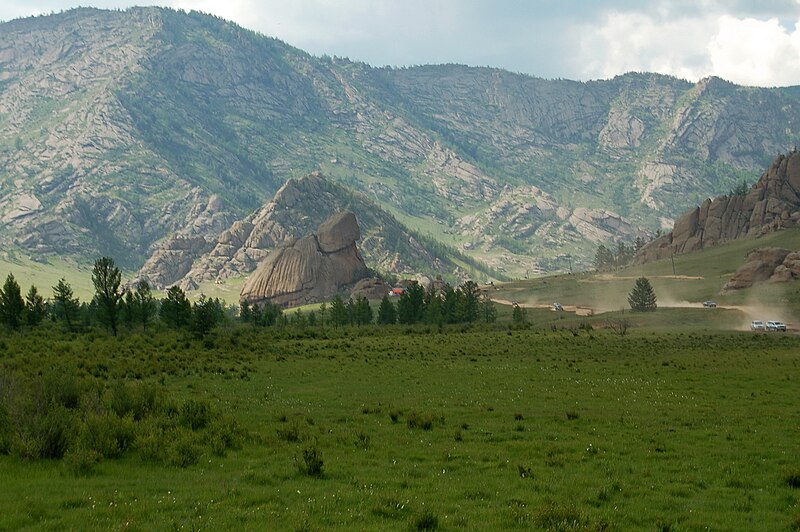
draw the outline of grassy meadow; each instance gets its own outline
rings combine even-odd
[[[604,329],[554,329],[543,324],[531,328],[415,327],[279,330],[227,325],[202,341],[167,331],[114,338],[101,332],[66,336],[47,329],[5,334],[0,341],[0,365],[8,393],[10,379],[43,379],[51,372],[87,391],[96,412],[113,403],[115,385],[149,386],[181,416],[187,404],[205,404],[240,435],[238,444],[220,448],[206,434],[218,423],[173,434],[197,436],[189,446],[162,440],[168,456],[191,454],[192,460],[157,460],[147,441],[146,420],[127,422],[136,433],[125,453],[84,465],[71,460],[26,460],[13,455],[0,456],[0,529],[164,529],[385,530],[431,529],[656,530],[783,530],[800,529],[800,411],[797,407],[797,383],[800,378],[800,341],[792,335],[720,332],[686,326],[663,330],[636,325],[623,337]],[[77,416],[93,415],[82,405]]]

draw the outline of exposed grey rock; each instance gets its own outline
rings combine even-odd
[[[361,279],[356,283],[351,292],[351,296],[354,300],[361,297],[365,297],[370,300],[375,300],[380,299],[389,293],[391,286],[383,280],[379,278],[370,277],[370,278]]]
[[[800,227],[800,199],[797,186],[800,182],[800,153],[794,152],[787,155],[779,155],[745,196],[720,196],[684,213],[675,223],[672,231],[647,245],[636,257],[636,263],[643,263],[711,246],[745,236],[762,234],[790,227]]]
[[[350,216],[335,215],[321,224],[316,234],[283,244],[270,254],[247,280],[240,294],[240,300],[255,304],[267,301],[283,306],[294,306],[327,300],[345,287],[350,286],[367,275],[368,270],[356,247],[356,239],[351,239],[346,244],[343,238],[335,239],[334,251],[326,251],[320,244],[318,235],[328,233],[339,227],[345,228],[343,235],[359,234],[357,224],[354,232],[350,224],[356,224],[353,213],[346,213]],[[327,234],[328,239],[333,235]]]
[[[758,282],[765,281],[773,277],[776,272],[776,268],[780,266],[788,271],[783,265],[785,258],[790,254],[790,250],[779,248],[760,248],[749,253],[746,260],[745,264],[738,269],[731,278],[724,286],[722,292],[747,288]],[[784,277],[780,271],[779,275],[773,280],[777,281]]]

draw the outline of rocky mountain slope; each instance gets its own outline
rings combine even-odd
[[[642,263],[704,248],[726,241],[748,236],[763,234],[780,229],[800,226],[800,153],[793,151],[786,155],[779,155],[748,192],[738,195],[723,195],[712,200],[708,199],[701,205],[684,213],[675,223],[673,230],[645,246],[636,257],[636,262]]]
[[[248,275],[280,245],[314,233],[325,220],[339,212],[349,211],[355,214],[360,230],[358,247],[368,266],[381,273],[411,276],[420,272],[438,272],[454,279],[471,276],[494,278],[497,274],[424,236],[412,232],[370,199],[328,180],[319,173],[315,172],[305,177],[289,180],[276,194],[273,200],[241,220],[234,221],[214,239],[184,233],[164,240],[138,273],[157,288],[165,288],[177,283],[185,290],[195,289],[205,281],[221,282],[230,278]]]
[[[0,244],[19,247],[36,256],[56,254],[86,261],[107,253],[127,268],[140,268],[156,250],[172,244],[194,249],[216,243],[221,232],[269,202],[286,181],[319,170],[343,186],[363,192],[411,227],[518,276],[532,267],[559,268],[558,258],[568,255],[588,266],[598,241],[626,239],[667,226],[682,211],[754,177],[773,156],[800,138],[800,90],[738,87],[714,77],[693,83],[655,74],[629,74],[605,81],[544,80],[494,69],[446,65],[398,69],[376,68],[338,58],[319,58],[212,16],[153,8],[106,11],[82,8],[51,16],[27,18],[0,24]]]

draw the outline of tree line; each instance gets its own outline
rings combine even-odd
[[[82,302],[76,297],[70,284],[62,277],[52,289],[52,297],[46,299],[33,284],[23,299],[20,286],[12,273],[8,275],[0,291],[0,323],[13,330],[37,326],[46,320],[58,323],[70,331],[81,331],[96,325],[103,326],[116,337],[122,329],[146,331],[157,324],[170,328],[190,331],[202,338],[221,322],[233,320],[259,327],[291,325],[301,326],[329,326],[413,324],[420,323],[441,325],[482,321],[489,323],[496,321],[496,309],[491,301],[472,280],[456,288],[447,285],[427,290],[417,283],[410,284],[394,302],[385,294],[375,312],[366,297],[344,299],[339,294],[315,310],[286,314],[280,306],[268,301],[256,304],[242,302],[240,307],[226,305],[218,299],[203,296],[191,303],[183,290],[177,286],[170,287],[163,298],[156,299],[147,280],[140,280],[127,288],[122,286],[121,273],[111,258],[103,257],[95,261],[92,271],[92,281],[95,292],[90,302]]]

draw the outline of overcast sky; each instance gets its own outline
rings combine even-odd
[[[349,57],[375,66],[450,63],[497,67],[542,77],[584,80],[606,78],[630,71],[654,71],[695,81],[712,74],[740,84],[763,86],[800,85],[800,0],[377,0],[159,0],[154,4],[212,13],[315,54]],[[1,0],[0,20],[60,11],[78,5],[115,8],[137,4],[126,0]]]

